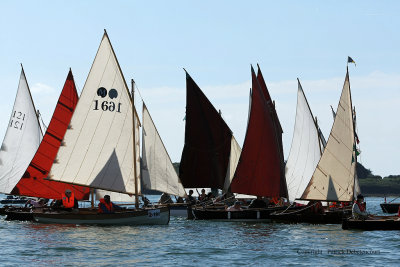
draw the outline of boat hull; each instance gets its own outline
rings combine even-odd
[[[339,211],[329,211],[321,214],[317,214],[308,212],[301,212],[295,213],[295,212],[287,214],[288,213],[275,213],[270,215],[271,219],[275,222],[286,223],[299,223],[322,224],[342,224],[343,219],[351,215],[351,211],[347,210],[343,211],[341,210]]]
[[[188,212],[190,216],[191,212],[194,218],[194,219],[203,220],[228,221],[238,221],[243,222],[247,221],[252,222],[271,222],[270,214],[276,211],[286,209],[287,207],[270,208],[260,209],[245,209],[241,211],[226,211],[222,209],[200,208],[192,207]]]
[[[93,212],[86,212],[84,211],[76,213],[72,212],[55,212],[33,213],[33,217],[36,222],[50,224],[78,224],[111,225],[165,225],[169,223],[170,217],[170,213],[169,208],[159,208],[157,209],[150,209],[134,211],[127,211],[108,214],[104,214]]]
[[[355,229],[362,230],[372,231],[373,230],[400,230],[400,220],[398,220],[398,217],[392,216],[381,216],[379,217],[374,217],[370,219],[362,220],[356,220],[351,218],[343,220],[342,227],[342,229],[347,230]]]
[[[380,205],[383,212],[386,213],[397,213],[399,209],[400,203],[381,203]]]

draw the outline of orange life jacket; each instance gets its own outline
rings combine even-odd
[[[275,205],[279,203],[279,201],[278,197],[274,197],[273,196],[272,201]]]
[[[74,193],[72,192],[70,197],[68,198],[65,194],[64,192],[62,195],[62,203],[65,208],[73,208],[75,203],[74,202]]]
[[[112,203],[110,200],[110,203],[106,203],[103,197],[101,200],[100,198],[100,202],[98,206],[98,211],[99,213],[103,213],[103,209],[102,211],[101,206],[103,204],[109,212],[109,213],[113,213],[114,212],[114,208]]]
[[[330,206],[328,207],[331,208],[336,208],[337,206],[337,202],[332,202]]]
[[[366,209],[366,205],[364,201],[364,203],[360,203],[356,201],[356,203],[358,206],[361,212],[364,212]]]

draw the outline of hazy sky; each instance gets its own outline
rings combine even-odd
[[[20,62],[23,64],[36,106],[43,115],[44,121],[48,124],[70,67],[73,72],[78,89],[82,90],[105,28],[108,33],[127,81],[134,78],[173,161],[179,161],[184,143],[185,89],[185,68],[224,117],[238,141],[242,146],[247,125],[248,99],[250,84],[250,64],[260,64],[271,95],[275,101],[283,129],[285,156],[289,153],[294,125],[297,91],[296,77],[300,79],[314,114],[318,117],[322,130],[327,138],[333,122],[330,105],[336,109],[345,77],[347,56],[351,56],[358,64],[349,66],[353,103],[356,107],[361,153],[360,162],[378,175],[400,174],[400,147],[398,137],[400,130],[398,107],[400,103],[400,3],[395,1],[184,1],[0,1],[1,48],[0,53],[0,138],[4,135],[15,98],[20,72]],[[137,109],[141,112],[141,102],[137,93],[136,98]]]

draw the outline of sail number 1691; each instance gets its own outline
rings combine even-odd
[[[111,111],[111,112],[115,111],[120,113],[121,106],[122,104],[120,103],[116,104],[112,101],[100,101],[100,104],[98,100],[94,100],[95,105],[94,106],[94,110],[100,110],[100,109],[104,111]]]

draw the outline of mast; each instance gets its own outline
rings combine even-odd
[[[318,142],[320,153],[321,157],[322,155],[321,141],[321,137],[318,124],[317,117],[315,117],[315,122],[318,138]]]
[[[348,79],[350,96],[350,104],[352,117],[353,133],[353,149],[354,157],[355,169],[354,173],[353,190],[353,202],[354,200],[354,193],[356,185],[357,169],[357,160],[356,145],[355,130],[356,132],[355,125],[355,120],[354,115],[352,102],[351,89],[349,75],[348,66],[348,62],[346,67],[347,73],[346,78]]]
[[[135,83],[133,79],[131,79],[131,88],[132,108],[132,112],[133,132],[133,164],[134,172],[135,192],[135,206],[137,210],[139,207],[138,184],[137,176],[136,159],[136,136],[135,129],[136,131],[135,120],[135,116],[134,97],[134,87]]]

